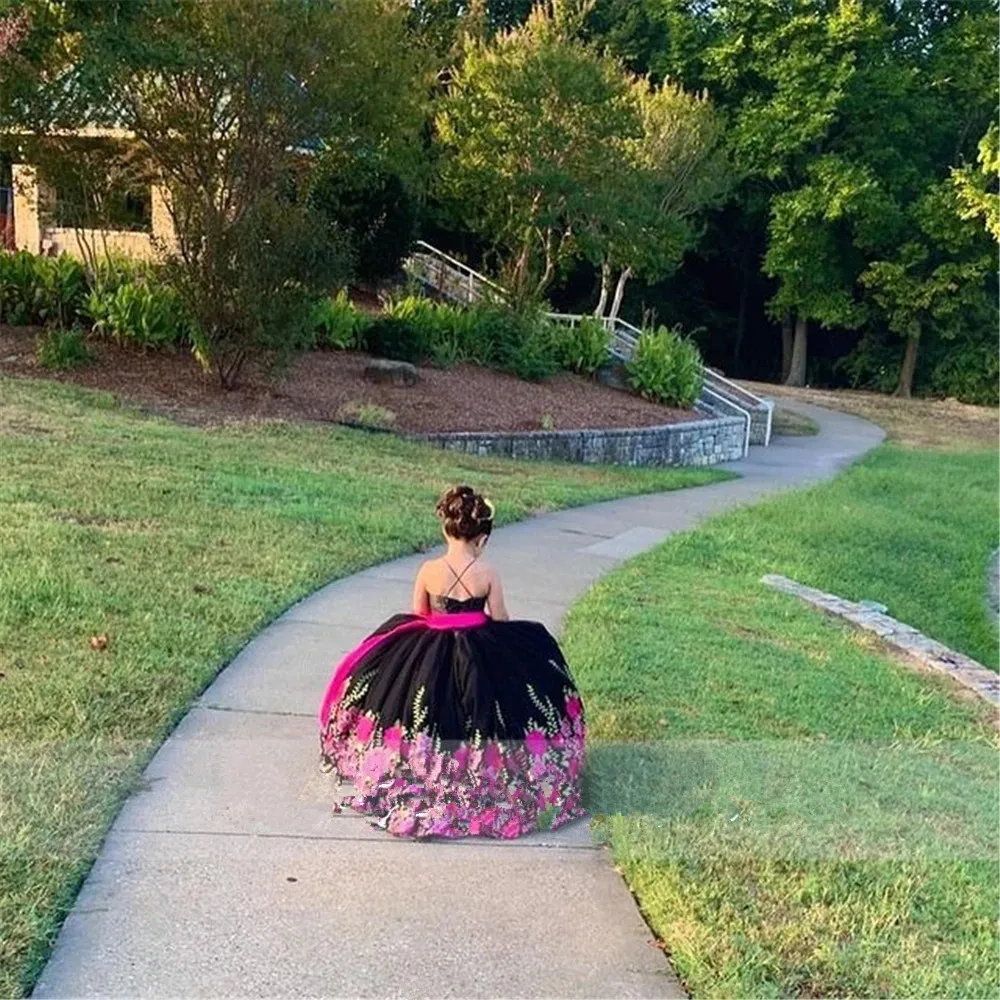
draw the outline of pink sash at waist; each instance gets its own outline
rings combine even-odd
[[[407,620],[388,632],[371,636],[346,655],[339,665],[328,687],[321,706],[319,718],[321,730],[326,727],[333,707],[340,698],[351,674],[364,657],[385,642],[407,632],[415,632],[427,629],[436,631],[457,630],[479,627],[490,619],[484,612],[476,611],[452,614],[435,612]]]

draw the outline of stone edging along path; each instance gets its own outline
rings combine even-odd
[[[679,998],[684,993],[623,883],[583,822],[516,841],[412,842],[391,838],[351,812],[331,813],[336,791],[318,767],[317,707],[335,662],[389,614],[408,606],[414,571],[425,556],[411,556],[332,583],[293,607],[249,644],[206,691],[152,760],[139,791],[122,808],[64,926],[34,994],[39,997],[222,997]],[[882,440],[883,432],[860,419],[800,405],[822,428],[815,438],[780,438],[730,467],[742,477],[693,489],[631,498],[539,516],[497,531],[489,555],[503,577],[512,615],[540,620],[557,633],[566,610],[596,579],[634,555],[731,507],[829,477]]]
[[[835,616],[842,618],[860,628],[875,634],[894,650],[912,658],[927,668],[950,677],[982,698],[1000,707],[1000,676],[971,658],[953,650],[880,611],[798,583],[783,576],[769,574],[762,577],[762,582],[785,593],[799,598]]]

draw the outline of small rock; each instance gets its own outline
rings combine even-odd
[[[374,359],[366,365],[363,374],[365,379],[374,383],[411,386],[420,380],[420,376],[415,366],[407,362],[384,359]]]

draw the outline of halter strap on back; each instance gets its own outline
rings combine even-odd
[[[474,557],[463,569],[460,574],[456,572],[447,559],[444,559],[445,564],[455,578],[443,596],[445,598],[450,597],[455,588],[462,582],[462,578],[477,560]],[[470,597],[474,596],[466,585],[465,588]]]

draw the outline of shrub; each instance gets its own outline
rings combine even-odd
[[[87,274],[79,262],[65,254],[55,258],[34,255],[26,251],[13,253],[0,253],[0,319],[13,325],[50,324],[67,327],[76,321],[87,289]]]
[[[967,403],[995,407],[998,402],[998,382],[1000,378],[1000,357],[998,357],[994,324],[994,330],[984,329],[983,334],[943,342],[926,351],[926,365],[929,370],[926,379],[919,379],[918,387],[938,396],[952,397]]]
[[[25,251],[19,251],[15,253],[0,253],[0,320],[11,325],[19,326],[32,323],[36,315],[36,274],[35,257]]]
[[[211,214],[201,214],[198,200],[204,192],[173,192],[173,197],[182,199],[186,222],[178,231],[179,251],[167,261],[171,285],[180,292],[193,317],[191,334],[195,356],[206,370],[214,372],[223,388],[238,385],[246,364],[253,359],[279,369],[298,351],[315,343],[314,317],[317,297],[344,283],[350,270],[350,256],[342,239],[303,205],[287,199],[278,191],[264,191],[249,200],[243,213],[222,227],[215,226]]]
[[[346,290],[342,290],[333,298],[323,298],[317,303],[313,316],[315,335],[315,346],[343,350],[357,349],[364,344],[365,332],[372,321],[367,315],[354,307],[350,300]]]
[[[555,354],[562,368],[591,376],[607,361],[610,342],[610,335],[605,325],[596,317],[583,317],[574,327],[553,325],[553,337]]]
[[[92,281],[92,286],[111,293],[123,284],[153,278],[153,269],[150,264],[131,258],[119,253],[111,253],[101,258],[96,265],[96,271]]]
[[[76,329],[71,330],[51,329],[39,337],[36,350],[37,359],[40,366],[50,370],[68,371],[83,367],[93,361],[93,355],[86,344],[83,331]]]
[[[447,367],[465,361],[505,371],[527,380],[542,380],[554,374],[560,369],[558,351],[552,325],[538,311],[514,310],[502,305],[484,304],[468,309],[435,302],[419,296],[408,296],[389,305],[384,314],[372,322],[365,332],[366,347],[374,355],[418,364],[429,358],[437,365]]]
[[[167,284],[154,285],[144,280],[126,281],[111,289],[95,288],[86,296],[85,311],[92,321],[95,332],[112,337],[116,342],[144,348],[164,346],[181,342],[191,332],[191,323],[179,295]]]
[[[528,381],[541,381],[559,372],[560,366],[555,347],[552,324],[539,313],[531,310],[503,310],[501,323],[498,328],[502,336],[496,346],[496,365],[501,369]]]
[[[39,319],[47,323],[53,323],[65,329],[76,321],[88,286],[87,275],[81,263],[65,254],[55,258],[36,257],[38,291]]]
[[[644,331],[639,340],[635,355],[627,365],[629,381],[635,391],[652,401],[685,408],[692,406],[700,393],[703,379],[700,353],[694,343],[681,337],[677,330],[661,327],[654,331]]]
[[[554,342],[552,326],[541,313],[530,309],[514,309],[500,304],[482,303],[471,309],[465,310],[457,329],[462,340],[463,358],[483,366],[495,368],[528,380],[542,380],[556,373],[560,367]]]

